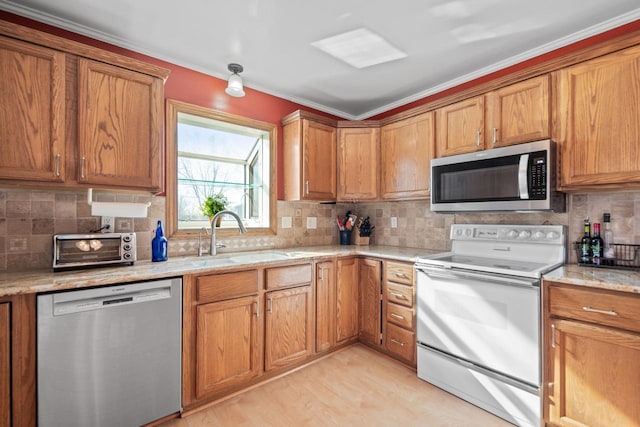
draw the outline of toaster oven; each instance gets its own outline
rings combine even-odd
[[[136,260],[136,233],[100,233],[98,234],[61,234],[53,236],[53,266],[54,270],[121,264],[133,264]]]

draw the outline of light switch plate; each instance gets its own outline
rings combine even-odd
[[[281,218],[281,228],[284,229],[288,228],[292,228],[292,217],[288,216],[286,216]]]
[[[393,217],[389,218],[391,219],[391,228],[397,228],[398,224],[397,217]]]
[[[317,217],[307,217],[307,229],[316,229],[317,227]]]

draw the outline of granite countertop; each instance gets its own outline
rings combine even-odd
[[[581,266],[577,264],[566,264],[544,275],[542,279],[573,285],[628,292],[633,293],[640,293],[640,271],[627,270]]]
[[[194,256],[174,257],[165,262],[139,261],[130,266],[104,267],[80,270],[57,272],[50,270],[10,273],[0,273],[0,296],[35,293],[63,290],[172,277],[198,273],[217,272],[269,265],[275,266],[308,259],[351,256],[355,255],[381,258],[414,263],[417,257],[438,252],[425,249],[384,246],[351,246],[329,245],[331,246],[300,247],[259,251],[230,253],[220,253],[214,257],[206,255],[201,257]]]

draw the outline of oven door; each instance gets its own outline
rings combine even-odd
[[[422,266],[417,265],[417,340],[419,344],[425,345],[480,366],[506,375],[537,387],[540,383],[540,312],[540,293],[539,280],[500,275]]]

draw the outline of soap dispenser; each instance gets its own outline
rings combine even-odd
[[[152,240],[152,261],[154,262],[167,261],[168,246],[168,242],[164,234],[162,226],[162,222],[158,219],[157,226],[155,236]]]

